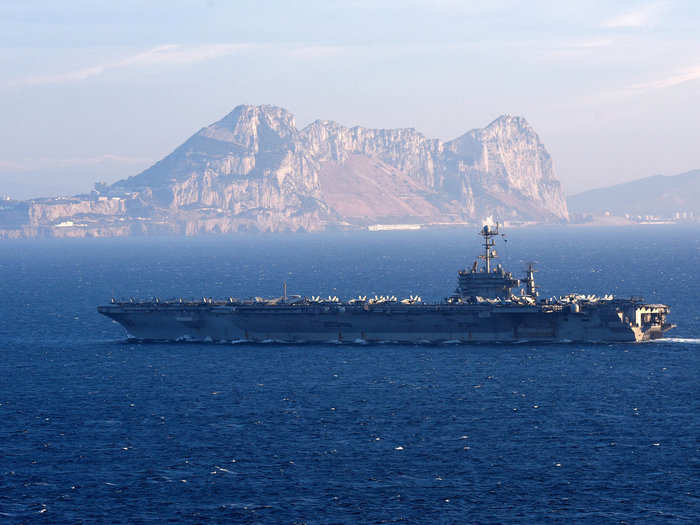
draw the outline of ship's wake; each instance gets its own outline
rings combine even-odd
[[[107,340],[103,342],[122,342],[126,344],[141,343],[156,343],[240,345],[250,344],[255,345],[330,345],[357,346],[390,345],[434,346],[515,345],[570,344],[574,343],[591,345],[598,344],[610,344],[604,341],[596,341],[578,342],[568,339],[541,341],[535,341],[528,339],[521,339],[510,341],[471,341],[455,339],[443,340],[432,340],[404,341],[392,339],[380,340],[367,340],[359,338],[346,340],[332,339],[325,341],[291,340],[272,338],[258,340],[245,338],[229,340],[212,339],[211,337],[195,338],[188,336],[179,337],[175,339],[150,339],[136,338],[131,336],[124,340]],[[647,340],[640,344],[668,343],[677,344],[700,344],[700,338],[692,338],[672,337]]]
[[[670,338],[662,338],[654,340],[651,342],[664,343],[672,343],[695,344],[700,344],[700,338],[683,338],[674,337]]]

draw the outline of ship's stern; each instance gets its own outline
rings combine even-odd
[[[665,333],[677,325],[672,324],[667,321],[667,317],[670,313],[670,307],[663,304],[644,304],[635,306],[634,313],[634,319],[633,326],[638,341],[645,341],[663,338]]]

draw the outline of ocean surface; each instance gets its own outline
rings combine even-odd
[[[666,340],[642,344],[460,345],[359,345],[139,344],[127,341],[122,327],[96,314],[96,306],[115,297],[279,296],[286,280],[290,294],[354,296],[364,294],[418,295],[436,301],[454,291],[457,269],[470,266],[480,249],[478,236],[472,230],[278,235],[225,237],[18,241],[0,244],[0,523],[595,523],[700,523],[700,227],[650,226],[632,228],[550,228],[512,229],[499,249],[502,264],[519,274],[534,260],[545,297],[570,292],[643,296],[672,306],[671,320],[678,325]]]

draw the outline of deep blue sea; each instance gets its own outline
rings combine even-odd
[[[96,314],[96,306],[117,297],[279,296],[286,280],[291,294],[352,296],[362,294],[420,295],[426,300],[438,300],[454,291],[457,269],[471,265],[481,239],[472,230],[86,240],[2,241],[0,249],[0,523],[544,523],[700,523],[700,227],[648,226],[633,228],[539,228],[511,230],[499,249],[503,265],[519,274],[532,260],[545,297],[571,291],[645,296],[648,301],[670,303],[676,328],[664,342],[609,345],[360,345],[137,344],[126,340],[122,327]]]

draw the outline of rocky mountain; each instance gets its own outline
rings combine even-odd
[[[104,202],[99,206],[47,202],[35,203],[27,227],[39,232],[63,223],[65,228],[88,228],[96,215],[103,235],[113,226],[115,234],[122,234],[125,228],[133,233],[170,231],[191,234],[211,232],[313,230],[360,227],[380,223],[478,223],[489,217],[500,221],[565,221],[568,217],[567,205],[553,172],[551,158],[533,128],[521,117],[501,116],[483,129],[475,129],[449,142],[428,138],[413,129],[373,129],[343,126],[335,122],[318,120],[299,130],[291,113],[277,106],[239,106],[216,123],[200,130],[170,154],[141,173],[108,186],[100,185],[90,198]],[[71,212],[76,209],[87,210],[79,215]]]
[[[652,215],[671,218],[678,214],[682,215],[691,213],[695,216],[700,216],[700,170],[695,170],[673,176],[656,175],[617,185],[588,191],[568,197],[568,204],[571,211],[581,214],[601,214],[607,212],[616,216],[643,216]]]

